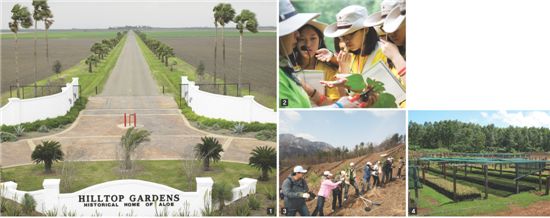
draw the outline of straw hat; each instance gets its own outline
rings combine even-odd
[[[279,0],[279,26],[278,30],[279,34],[279,37],[287,35],[294,32],[304,25],[309,21],[319,16],[319,13],[297,13],[294,7],[289,0]]]
[[[342,9],[336,16],[337,22],[330,25],[326,28],[324,32],[325,36],[330,37],[338,37],[352,33],[367,26],[364,25],[364,21],[368,16],[368,12],[366,8],[361,6],[356,5],[352,5]]]

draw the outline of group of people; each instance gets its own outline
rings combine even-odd
[[[359,190],[358,185],[356,169],[355,165],[352,161],[347,168],[341,171],[339,175],[334,176],[330,171],[324,171],[320,187],[317,196],[317,204],[312,214],[312,216],[324,216],[323,208],[327,199],[332,195],[332,213],[337,209],[342,208],[342,203],[349,199],[350,188],[353,187],[355,191],[355,196],[358,197],[377,187],[381,187],[393,180],[393,169],[397,167],[397,178],[402,178],[401,173],[405,165],[403,157],[400,157],[398,162],[394,163],[393,157],[388,157],[383,164],[379,161],[373,166],[370,161],[365,165],[363,178],[361,191]],[[284,200],[285,215],[290,216],[295,216],[297,212],[302,216],[310,216],[310,214],[306,204],[306,200],[311,199],[313,194],[310,191],[304,176],[307,172],[302,166],[296,166],[291,174],[284,180],[281,190],[281,196]],[[373,178],[372,187],[370,181],[371,176]],[[382,176],[382,180],[380,182],[380,176]]]
[[[405,45],[406,39],[405,0],[382,0],[380,12],[369,14],[365,7],[357,5],[351,5],[340,10],[336,17],[336,23],[328,25],[314,19],[321,15],[317,13],[298,13],[295,9],[290,0],[279,0],[279,98],[288,101],[281,107],[304,108],[318,106],[344,108],[363,107],[370,107],[377,101],[378,95],[368,95],[364,98],[356,98],[350,94],[364,93],[370,88],[366,87],[362,90],[352,90],[345,84],[347,76],[355,74],[362,74],[365,70],[382,61],[399,80],[404,88],[406,79],[406,64]],[[298,78],[297,73],[305,70],[317,70],[323,72],[325,81],[317,81],[325,85],[325,90],[317,90],[305,81]],[[325,42],[324,37],[334,38],[334,53],[327,48]],[[404,102],[399,106],[404,107]]]

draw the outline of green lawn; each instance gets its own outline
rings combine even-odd
[[[156,56],[145,44],[139,37],[136,37],[139,46],[159,87],[160,88],[165,87],[165,92],[172,93],[174,97],[178,97],[180,90],[181,76],[188,76],[190,81],[196,81],[197,77],[195,67],[181,59],[176,57],[170,57],[168,63],[176,60],[177,64],[172,71],[161,62]],[[254,96],[257,102],[269,108],[275,108],[276,102],[275,96],[270,96],[262,94],[261,93],[252,91],[250,94]],[[231,86],[227,87],[229,93],[236,93],[236,87]],[[213,79],[207,74],[201,79],[204,81],[210,81]],[[223,83],[223,80],[217,79],[218,83]],[[149,32],[147,32],[147,37],[152,37]]]
[[[136,161],[136,172],[128,178],[134,179],[138,179],[166,185],[180,190],[189,191],[194,191],[196,186],[195,181],[189,187],[183,171],[183,160],[161,160],[149,161],[149,160]],[[73,177],[75,179],[71,186],[66,192],[74,192],[93,185],[109,181],[121,179],[119,172],[119,162],[115,161],[92,161],[88,162],[76,162],[76,172]],[[42,189],[42,185],[43,179],[54,178],[58,178],[62,179],[61,172],[63,166],[62,162],[53,164],[52,170],[54,170],[54,174],[45,174],[43,164],[35,165],[28,165],[2,169],[2,181],[15,181],[18,185],[18,190],[30,191]],[[247,177],[250,178],[258,178],[262,172],[246,164],[227,162],[219,162],[211,165],[212,171],[205,171],[199,170],[199,177],[212,177],[215,182],[226,181],[234,187],[237,187],[239,178]],[[259,181],[257,187],[258,192],[263,193],[266,189],[270,189],[274,190],[276,186],[274,174],[271,172],[269,181],[263,182]]]
[[[79,77],[79,82],[81,89],[81,96],[87,97],[95,94],[95,88],[98,87],[98,93],[100,93],[107,79],[115,65],[126,41],[126,35],[113,50],[102,60],[98,63],[97,67],[93,67],[92,73],[88,73],[88,66],[83,59],[76,65],[75,65],[70,68],[65,70],[58,75],[53,75],[41,80],[36,83],[39,85],[46,85],[50,81],[54,81],[59,78],[63,78],[64,82],[70,82],[73,77]],[[9,91],[2,93],[2,98],[1,105],[6,104],[10,95]],[[34,93],[34,87],[25,87],[25,93]]]
[[[424,216],[428,215],[431,216],[471,216],[490,215],[499,212],[505,211],[513,205],[520,207],[526,207],[534,203],[541,201],[547,201],[550,205],[550,196],[539,196],[533,193],[525,192],[507,197],[500,197],[495,195],[489,194],[489,198],[485,200],[460,201],[455,203],[450,199],[441,194],[429,187],[424,185],[422,189],[419,189],[419,215]]]
[[[151,30],[143,31],[148,37],[159,38],[164,38],[187,37],[214,37],[216,33],[215,29],[197,29],[175,30],[164,30],[166,31],[158,30]],[[244,32],[244,37],[276,37],[276,31],[263,31],[261,30],[257,33]],[[239,37],[239,32],[232,28],[226,28],[223,36],[230,37]],[[218,30],[218,36],[221,37],[221,27]]]
[[[123,32],[123,30],[76,30],[72,31],[66,30],[49,30],[48,33],[48,39],[66,39],[89,38],[99,38],[97,39],[111,38],[115,37],[117,32]],[[17,34],[19,39],[34,39],[34,32],[21,32]],[[2,39],[14,39],[15,37],[13,33],[9,32],[5,32],[0,35]],[[44,31],[42,30],[38,30],[36,35],[37,39],[41,39],[45,38]]]

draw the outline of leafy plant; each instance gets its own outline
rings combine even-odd
[[[235,216],[250,216],[251,214],[251,209],[247,203],[246,201],[241,201],[243,202],[238,203],[235,208]]]
[[[15,125],[14,132],[15,130],[15,135],[18,137],[20,137],[24,135],[25,129],[22,125],[17,125],[16,127]]]
[[[30,194],[26,193],[25,193],[23,197],[22,208],[23,212],[27,215],[31,215],[35,210],[36,206],[36,202],[35,200]]]
[[[37,131],[40,132],[45,133],[49,132],[49,128],[45,125],[41,125],[38,129]]]
[[[244,133],[245,127],[245,125],[241,123],[237,123],[233,128],[233,133],[238,134],[239,134],[239,135]]]
[[[54,161],[64,160],[63,159],[64,154],[61,149],[61,145],[59,142],[55,141],[42,141],[42,144],[38,145],[32,153],[31,157],[33,161],[37,164],[44,162],[45,170],[46,173],[51,173],[51,167]]]
[[[275,130],[265,129],[263,130],[262,130],[258,133],[255,136],[256,139],[264,141],[275,141],[276,137],[276,132]]]
[[[58,60],[56,60],[53,65],[52,67],[52,71],[57,74],[59,74],[61,72],[62,66],[61,62]]]
[[[248,205],[250,209],[255,210],[259,209],[260,207],[260,202],[255,194],[251,194],[250,196],[249,194],[247,201],[248,199]]]
[[[367,78],[367,83],[369,87],[372,87],[373,94],[378,94],[378,98],[371,107],[374,108],[396,108],[397,104],[395,103],[396,99],[392,94],[388,93],[385,92],[384,84],[382,82],[374,80],[370,78]]]
[[[58,209],[57,208],[53,208],[55,209],[49,210],[44,211],[44,215],[48,216],[49,217],[57,217],[58,213]]]
[[[214,183],[213,187],[212,188],[212,198],[216,200],[218,202],[219,206],[219,212],[223,211],[223,207],[225,206],[225,201],[229,201],[233,198],[232,188],[229,184],[224,181],[225,182]]]
[[[264,187],[264,192],[266,196],[269,200],[276,200],[277,198],[277,193],[275,189],[268,188]]]
[[[68,211],[68,210],[66,206],[63,206],[62,211],[62,215],[68,217],[75,217],[76,215],[76,211]]]
[[[8,142],[15,141],[17,140],[17,136],[11,133],[7,132],[0,132],[0,142]]]
[[[277,165],[277,154],[275,148],[267,146],[259,146],[254,148],[250,155],[249,161],[249,165],[262,171],[262,176],[261,174],[260,180],[267,181],[268,179],[268,173],[275,169]]]
[[[216,162],[220,160],[221,159],[221,155],[220,153],[224,151],[221,144],[219,142],[216,138],[212,137],[204,136],[206,137],[201,137],[201,139],[202,143],[195,145],[194,150],[195,159],[203,161],[203,167],[206,172],[210,169],[210,161]]]

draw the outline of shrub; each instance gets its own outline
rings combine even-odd
[[[276,131],[274,130],[269,129],[265,129],[256,134],[255,138],[259,140],[266,141],[275,141],[276,137]]]
[[[255,194],[253,194],[248,197],[248,205],[250,209],[255,210],[259,209],[260,207],[260,202],[257,198]]]
[[[17,137],[20,137],[24,135],[25,129],[22,125],[18,125],[14,128],[14,132]]]
[[[250,216],[251,214],[251,212],[249,206],[246,202],[247,201],[242,201],[242,202],[237,204],[235,208],[235,216]]]
[[[234,125],[233,129],[233,133],[238,134],[239,134],[239,135],[244,133],[245,127],[245,125],[241,123],[238,123]]]
[[[264,192],[268,199],[271,200],[276,200],[277,198],[277,194],[275,189],[269,189],[265,187],[264,188]]]
[[[45,133],[49,132],[49,128],[45,125],[41,125],[38,129],[37,131],[40,132]]]
[[[23,212],[27,215],[31,215],[35,210],[36,206],[36,202],[35,200],[30,194],[26,193],[25,194],[23,198],[22,207]]]
[[[0,132],[0,142],[8,142],[15,141],[17,140],[17,136],[11,133],[7,132]]]

